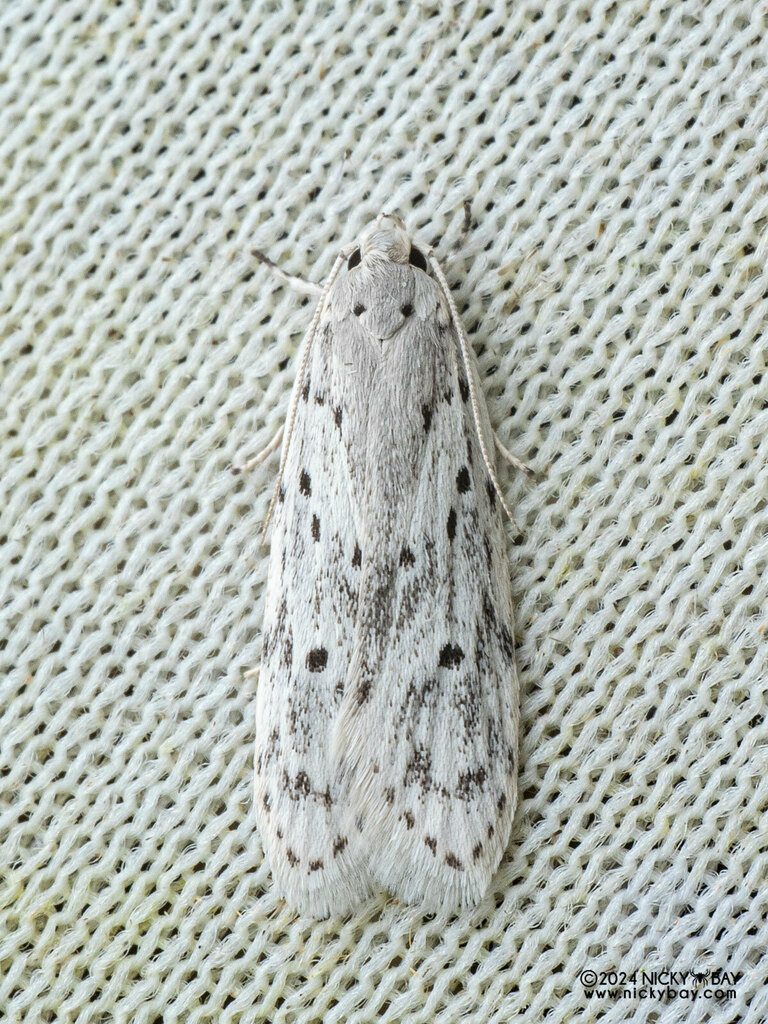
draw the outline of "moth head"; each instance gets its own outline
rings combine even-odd
[[[405,264],[409,263],[423,270],[427,270],[427,261],[422,251],[414,246],[400,217],[394,214],[381,213],[362,238],[359,247],[349,256],[348,267],[351,270],[363,260],[389,260],[396,263]]]

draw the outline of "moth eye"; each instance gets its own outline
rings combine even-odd
[[[420,250],[415,247],[411,247],[409,257],[409,263],[425,271],[427,270],[427,262],[425,257]]]
[[[348,271],[354,269],[361,261],[361,253],[358,247],[351,255],[348,260],[347,267]]]

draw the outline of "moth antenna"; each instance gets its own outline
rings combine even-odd
[[[516,529],[519,529],[505,498],[489,455],[481,425],[479,407],[469,354],[469,345],[458,312],[456,305],[446,279],[438,262],[430,250],[428,254],[429,262],[448,304],[453,326],[459,339],[463,366],[467,376],[474,421],[484,463],[496,493],[507,516]]]
[[[339,252],[327,282],[323,288],[318,304],[308,330],[302,343],[302,353],[286,423],[277,480],[260,538],[260,543],[264,543],[282,482],[299,399],[309,360],[312,345],[320,318],[324,310],[328,294],[344,261],[350,254],[346,247]]]

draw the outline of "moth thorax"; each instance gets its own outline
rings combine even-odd
[[[386,258],[394,262],[403,264],[408,262],[411,248],[411,242],[409,236],[397,223],[393,218],[383,218],[362,238],[360,248],[363,259],[370,256]]]

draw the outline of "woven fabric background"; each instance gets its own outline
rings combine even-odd
[[[768,349],[768,4],[744,0],[557,0],[337,3],[11,0],[0,7],[0,356],[2,361],[0,463],[0,1021],[150,1024],[252,1022],[764,1021],[768,1015]],[[543,474],[534,483],[502,470],[521,534],[509,533],[522,691],[521,800],[506,857],[486,901],[466,917],[437,921],[382,895],[350,919],[316,924],[295,917],[273,892],[250,808],[255,680],[243,674],[258,662],[266,554],[257,541],[278,461],[236,478],[229,466],[266,444],[285,416],[298,346],[313,309],[250,255],[255,246],[292,272],[322,282],[336,255],[381,209],[398,211],[423,242],[436,244],[480,362],[492,418],[503,441]],[[587,970],[738,972],[732,986],[691,981],[698,997],[661,991],[590,996]],[[460,243],[464,201],[471,202],[472,229]]]

